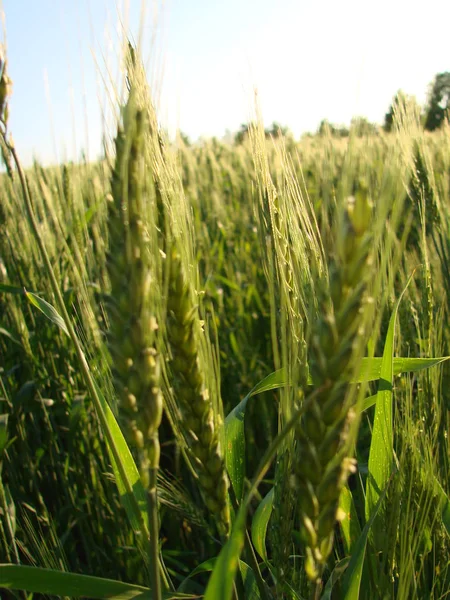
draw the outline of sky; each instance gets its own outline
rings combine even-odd
[[[23,161],[28,164],[34,156],[46,164],[78,159],[83,150],[89,159],[96,159],[101,153],[102,131],[112,136],[117,100],[121,44],[127,31],[142,49],[161,124],[172,132],[178,127],[194,141],[201,137],[223,137],[227,131],[235,131],[253,116],[255,88],[265,124],[276,121],[289,127],[296,137],[308,131],[315,131],[324,117],[335,124],[348,124],[353,116],[362,116],[380,124],[395,93],[400,89],[425,103],[428,86],[437,73],[450,70],[450,51],[448,47],[448,24],[450,20],[450,2],[441,0],[414,3],[402,0],[230,0],[146,0],[3,0],[9,73],[13,81],[9,128]]]

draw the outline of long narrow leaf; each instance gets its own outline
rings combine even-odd
[[[231,481],[236,498],[240,501],[242,496],[245,466],[245,444],[244,421],[246,407],[249,399],[254,396],[263,392],[283,387],[287,384],[284,370],[281,369],[272,373],[257,384],[241,402],[230,412],[225,421],[225,457],[226,465]]]
[[[390,319],[384,348],[380,373],[380,381],[377,394],[375,415],[368,463],[369,475],[367,479],[365,509],[366,520],[370,519],[383,489],[385,488],[392,472],[393,456],[393,422],[392,389],[394,373],[394,342],[395,330],[398,308],[405,292],[413,276],[411,276],[395,305]]]
[[[349,565],[350,559],[347,557],[337,563],[328,579],[320,600],[331,600],[333,591],[333,588],[335,584],[341,577]]]
[[[126,600],[137,598],[144,600],[151,599],[150,589],[108,579],[32,567],[18,565],[2,564],[0,568],[0,588],[15,590],[23,590],[29,592],[62,596],[86,597],[95,599]]]
[[[384,488],[373,510],[370,518],[367,522],[358,540],[355,545],[350,561],[346,570],[343,582],[343,591],[342,596],[343,600],[358,600],[363,570],[367,541],[369,533],[385,497],[389,485],[390,479]]]
[[[33,293],[29,292],[25,292],[25,295],[29,302],[41,311],[47,318],[58,326],[65,334],[69,336],[69,333],[66,325],[63,319],[59,314],[54,307],[45,300]]]
[[[450,359],[449,355],[444,357],[428,358],[415,358],[399,357],[393,358],[393,375],[397,375],[409,372],[417,372],[440,364]],[[383,362],[383,358],[378,357],[370,358],[362,358],[359,374],[353,380],[354,383],[359,383],[378,380],[382,377],[381,373]]]
[[[8,564],[0,564],[0,588],[50,595],[80,597],[103,600],[131,600],[137,598],[141,600],[152,600],[151,590],[148,588],[114,580],[41,568]],[[173,592],[163,592],[163,600],[195,598],[197,596]]]
[[[261,597],[256,581],[254,573],[250,566],[246,563],[240,559],[239,563],[239,567],[243,582],[244,583],[245,597],[252,600],[259,600]]]
[[[115,442],[122,464],[122,470],[117,464],[114,454],[111,449],[108,443],[107,446],[110,459],[121,500],[134,531],[140,531],[143,523],[148,527],[147,497],[136,465],[130,450],[113,413],[101,390],[96,385],[98,394],[105,416],[107,425]],[[132,493],[128,493],[128,488],[132,488]],[[125,479],[125,477],[128,481],[128,487]],[[142,540],[144,544],[147,540]]]
[[[238,512],[229,538],[219,554],[205,593],[204,600],[228,600],[232,597],[235,575],[238,567],[240,555],[244,546],[246,518],[246,507],[243,503]]]
[[[361,533],[361,528],[359,522],[357,513],[352,494],[347,485],[342,488],[340,499],[340,509],[343,510],[346,516],[340,523],[340,527],[342,532],[346,553],[350,555]]]
[[[436,478],[436,484],[440,498],[441,502],[441,517],[444,525],[447,531],[448,535],[450,535],[450,500],[439,482]]]
[[[263,499],[260,503],[252,519],[251,534],[253,545],[263,560],[267,563],[268,561],[266,547],[266,537],[268,524],[272,513],[274,497],[274,489],[272,488]]]

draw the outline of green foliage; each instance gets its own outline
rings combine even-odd
[[[444,72],[436,75],[434,80],[430,87],[428,102],[426,109],[427,116],[425,122],[425,128],[430,131],[433,131],[441,127],[441,126],[448,118],[448,111],[450,107],[450,72]]]

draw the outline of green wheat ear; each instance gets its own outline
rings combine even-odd
[[[355,399],[355,387],[348,384],[365,342],[364,309],[367,299],[367,286],[371,262],[371,238],[369,231],[371,220],[371,209],[366,197],[361,194],[355,199],[349,197],[345,211],[331,233],[326,247],[329,257],[329,278],[328,285],[323,282],[318,284],[319,313],[310,325],[309,364],[311,375],[315,386],[324,388],[317,396],[317,400],[309,407],[296,430],[296,448],[293,483],[298,492],[301,534],[306,550],[306,572],[309,579],[315,581],[319,579],[333,547],[333,533],[335,524],[339,517],[338,511],[340,494],[349,474],[355,470],[355,461],[348,457],[351,427],[355,419],[354,403]]]
[[[107,264],[111,287],[108,308],[110,327],[108,336],[116,386],[119,391],[122,414],[125,420],[129,439],[133,442],[139,453],[139,467],[144,484],[148,485],[148,468],[157,468],[159,463],[159,452],[158,429],[162,418],[163,402],[160,387],[160,358],[156,348],[156,336],[158,328],[158,288],[154,261],[158,259],[150,254],[152,235],[156,235],[152,226],[148,224],[149,192],[145,185],[147,168],[145,146],[148,127],[146,108],[138,109],[135,95],[132,90],[123,112],[123,123],[119,127],[116,139],[116,159],[112,176],[110,201],[108,207],[109,250]]]
[[[226,474],[222,449],[220,444],[218,422],[214,412],[211,391],[208,387],[207,371],[209,367],[202,345],[202,335],[201,324],[190,281],[177,249],[173,246],[170,257],[170,268],[168,298],[167,335],[171,357],[170,362],[171,380],[174,396],[181,417],[179,427],[185,434],[186,444],[204,501],[209,511],[214,515],[220,534],[227,537],[230,529],[230,514],[228,502],[228,478]]]

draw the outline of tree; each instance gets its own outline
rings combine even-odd
[[[427,109],[427,114],[425,122],[425,130],[434,131],[440,127],[448,116],[448,112],[450,109],[450,72],[444,72],[436,75],[429,94]]]
[[[240,128],[234,137],[234,141],[235,145],[239,145],[243,143],[244,141],[248,136],[250,125],[246,123],[242,124],[241,124]]]

